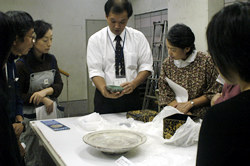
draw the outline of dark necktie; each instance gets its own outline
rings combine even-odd
[[[121,38],[118,34],[115,38],[116,42],[116,50],[115,63],[116,75],[119,79],[119,75],[121,77],[125,76],[125,69],[124,58],[123,49],[120,43],[121,39]]]

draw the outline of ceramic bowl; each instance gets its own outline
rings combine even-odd
[[[123,87],[119,86],[111,85],[107,85],[107,90],[113,92],[121,92],[125,89]]]
[[[120,154],[125,153],[134,148],[144,143],[147,139],[147,137],[143,134],[137,132],[133,132],[128,130],[101,130],[103,131],[98,131],[87,134],[83,137],[83,141],[87,144],[103,152],[103,153],[112,154]]]

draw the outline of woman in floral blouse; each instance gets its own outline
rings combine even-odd
[[[210,56],[202,52],[195,50],[195,44],[194,46],[195,37],[191,29],[187,26],[183,24],[175,24],[168,32],[166,41],[167,45],[168,53],[169,57],[165,59],[162,65],[161,73],[159,79],[159,102],[160,106],[172,106],[185,114],[191,114],[196,115],[202,118],[209,107],[211,98],[213,97],[215,93],[221,92],[221,85],[216,80],[218,76],[218,73]],[[185,102],[177,102],[175,93],[170,87],[166,78],[170,79],[175,83],[186,89],[188,92],[188,100]]]

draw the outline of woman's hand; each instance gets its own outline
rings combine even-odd
[[[215,102],[218,98],[222,96],[222,93],[218,93],[216,94],[215,94],[211,100],[211,106],[213,106]]]
[[[46,95],[46,91],[42,91],[44,90],[40,91],[33,93],[34,94],[30,97],[30,101],[28,102],[32,103],[33,101],[33,104],[38,105]]]
[[[46,111],[49,116],[53,111],[53,100],[50,99],[46,97],[45,96],[42,100],[43,103],[46,107]]]
[[[130,82],[125,82],[120,85],[120,86],[124,88],[123,92],[125,93],[123,94],[128,94],[132,93],[135,88],[135,86]]]
[[[52,95],[54,91],[54,89],[50,87],[45,89],[44,89],[40,91],[33,93],[34,94],[30,97],[30,101],[28,102],[32,103],[33,100],[33,104],[38,105],[41,101],[42,103],[42,99],[46,96],[49,95]]]
[[[193,106],[190,101],[187,102],[174,104],[176,105],[173,106],[181,112],[185,114],[187,114],[189,111]]]

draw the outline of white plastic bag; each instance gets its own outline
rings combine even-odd
[[[195,144],[198,140],[199,132],[201,124],[201,119],[199,122],[195,122],[190,118],[188,118],[186,122],[178,128],[173,136],[169,139],[164,139],[164,143],[173,145],[186,147]],[[162,111],[153,119],[152,123],[154,124],[154,128],[156,129],[157,133],[155,134],[160,135],[163,139],[163,120],[164,118],[172,115],[177,113],[182,114],[182,113],[175,108],[170,106],[167,106],[162,109]]]
[[[37,120],[52,119],[56,119],[57,117],[57,106],[56,102],[53,102],[53,111],[52,113],[48,115],[46,111],[46,106],[44,105],[36,108],[36,118]]]
[[[92,131],[97,129],[99,125],[102,121],[103,120],[101,116],[100,117],[99,113],[94,112],[90,114],[79,118],[77,124],[85,130]]]
[[[190,117],[188,117],[186,122],[178,128],[173,136],[169,139],[164,139],[164,143],[169,144],[186,147],[190,146],[194,144],[199,141],[198,140],[201,123],[194,122]]]

